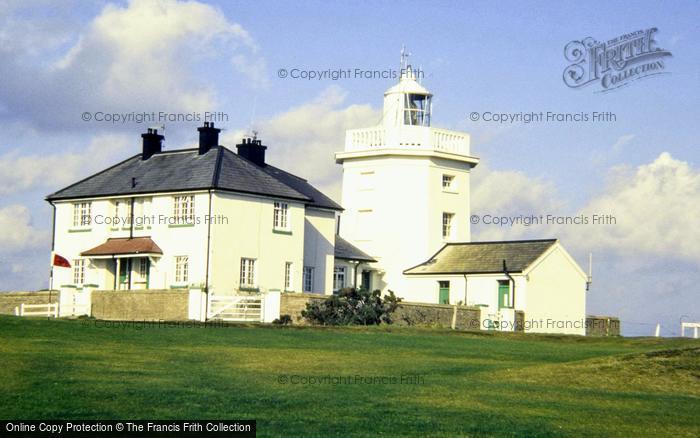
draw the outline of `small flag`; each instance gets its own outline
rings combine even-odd
[[[71,266],[68,260],[65,258],[57,254],[53,255],[52,265],[54,266],[70,268]]]

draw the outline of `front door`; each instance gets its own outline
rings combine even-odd
[[[361,288],[367,291],[371,291],[371,272],[367,270],[363,270],[361,276]]]
[[[449,300],[450,282],[448,281],[440,281],[439,284],[439,299],[438,303],[441,304],[449,304]]]
[[[510,301],[510,282],[506,280],[500,280],[498,283],[498,306],[499,310],[505,308],[511,308]]]
[[[118,289],[122,290],[126,290],[130,288],[129,281],[130,279],[131,259],[127,258],[123,258],[118,260],[119,264],[119,280]]]
[[[132,276],[132,289],[148,289],[149,285],[149,280],[150,262],[147,257],[133,258],[132,269],[133,269]]]

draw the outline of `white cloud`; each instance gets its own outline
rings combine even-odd
[[[616,219],[616,224],[576,227],[567,227],[566,239],[578,245],[585,245],[593,249],[606,249],[625,255],[645,253],[656,256],[690,260],[700,263],[700,228],[697,223],[700,216],[700,170],[692,167],[686,162],[675,159],[667,152],[663,152],[650,164],[642,165],[633,170],[623,167],[613,168],[611,181],[602,194],[589,202],[580,211],[587,216],[594,214],[612,214]]]
[[[284,169],[309,180],[334,199],[339,200],[340,184],[342,169],[340,165],[335,164],[334,153],[343,150],[345,130],[360,127],[368,127],[377,124],[381,116],[380,112],[367,105],[355,105],[343,106],[347,93],[333,85],[321,93],[317,98],[310,102],[291,109],[272,118],[255,124],[255,128],[259,133],[259,137],[269,148],[267,152],[268,161]],[[239,130],[225,136],[223,144],[235,144],[240,142],[242,136],[249,132],[245,130]]]
[[[22,205],[14,204],[0,208],[0,230],[4,230],[0,235],[0,252],[5,254],[27,249],[35,248],[43,244],[47,244],[50,233],[45,230],[41,230],[34,227],[29,209]]]
[[[7,46],[0,50],[0,76],[4,77],[0,89],[0,102],[12,110],[12,117],[31,117],[40,123],[53,126],[62,123],[80,124],[80,114],[84,111],[129,112],[155,111],[178,112],[206,111],[216,107],[216,94],[211,84],[234,71],[233,65],[245,58],[253,69],[248,74],[264,75],[264,61],[257,53],[257,48],[250,34],[238,24],[228,21],[220,9],[195,1],[157,0],[132,0],[125,6],[108,4],[95,19],[77,35],[68,38],[64,31],[39,57],[28,57],[22,37],[31,23],[37,27],[29,34],[51,35],[53,28],[38,18],[6,19],[7,24],[21,22],[23,26],[10,26],[0,37]],[[207,82],[194,73],[203,65],[209,65]],[[64,48],[66,40],[75,41],[69,48]],[[55,60],[47,65],[46,58]]]
[[[19,148],[0,156],[0,195],[23,192],[39,188],[50,190],[57,190],[90,174],[103,169],[115,163],[115,159],[122,157],[127,153],[132,140],[127,135],[111,134],[102,134],[93,138],[85,149],[79,149],[60,153],[36,155],[22,155]]]
[[[481,162],[474,170],[472,174],[471,205],[471,214],[478,215],[483,220],[485,216],[505,216],[538,215],[544,212],[551,213],[562,211],[564,204],[560,199],[554,185],[549,181],[542,178],[533,178],[520,171],[507,171],[491,170]],[[534,232],[534,228],[523,226],[511,226],[487,225],[483,224],[473,227],[473,240],[491,240],[514,239],[520,238]]]

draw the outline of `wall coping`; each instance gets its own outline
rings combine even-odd
[[[452,304],[441,304],[427,303],[409,302],[405,302],[403,301],[398,303],[399,306],[405,305],[419,307],[424,307],[446,309],[453,309],[455,306],[459,309],[471,310],[476,311],[480,311],[482,307],[476,306],[471,306]]]
[[[310,298],[325,299],[333,295],[329,295],[312,293],[290,292],[282,292],[280,297],[285,297],[285,296],[289,297]]]
[[[5,296],[23,296],[42,295],[57,294],[61,291],[57,290],[41,290],[39,291],[0,291],[0,297]]]
[[[619,317],[615,316],[611,316],[595,315],[586,315],[586,318],[589,319],[602,319],[619,320]]]
[[[149,294],[167,294],[180,295],[189,293],[189,289],[182,289],[178,290],[168,289],[137,289],[133,290],[93,290],[92,293],[105,294],[120,294],[124,295]]]

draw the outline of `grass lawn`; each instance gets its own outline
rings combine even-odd
[[[259,435],[504,435],[551,435],[700,436],[700,341],[687,339],[641,338],[636,339],[465,333],[446,330],[403,328],[312,328],[231,326],[224,328],[106,328],[104,322],[33,319],[0,316],[0,418],[10,419],[257,419]],[[320,378],[319,384],[299,383],[310,378]]]

